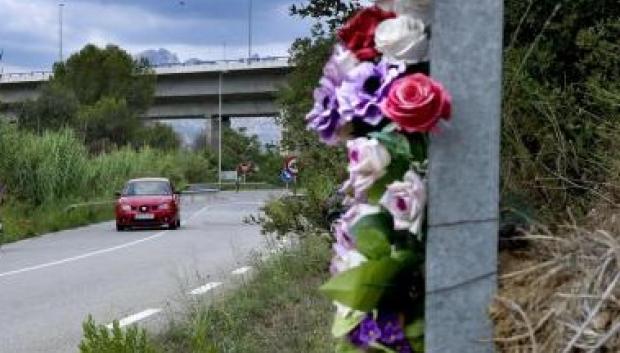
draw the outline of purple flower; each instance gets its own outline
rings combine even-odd
[[[323,77],[320,81],[319,86],[314,91],[314,106],[310,113],[307,114],[306,119],[308,128],[314,130],[318,133],[321,140],[326,143],[332,145],[338,143],[340,139],[338,133],[339,128],[343,127],[343,122],[338,111],[338,106],[335,94],[335,85],[330,79]]]
[[[371,344],[378,341],[381,337],[381,331],[379,326],[377,322],[373,319],[371,315],[367,315],[357,327],[350,334],[350,339],[353,344],[361,348],[367,348]]]
[[[324,77],[333,82],[335,86],[339,86],[349,72],[355,68],[360,62],[351,51],[339,44],[336,44],[330,58],[324,67],[323,72]]]
[[[356,328],[348,334],[350,342],[359,348],[366,349],[376,342],[394,350],[399,353],[412,353],[413,351],[411,346],[407,340],[403,329],[396,314],[380,314],[376,320],[373,315],[368,314]]]
[[[383,117],[380,107],[380,103],[387,95],[391,84],[405,69],[404,64],[394,64],[384,60],[376,64],[369,62],[364,62],[358,65],[347,74],[340,86],[336,88],[336,97],[338,104],[338,110],[343,120],[348,121],[361,120],[371,125],[375,126],[380,123]]]

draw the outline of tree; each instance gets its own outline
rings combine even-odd
[[[156,122],[151,125],[145,126],[140,132],[140,136],[138,139],[141,143],[155,148],[167,151],[175,150],[179,148],[181,144],[180,138],[170,126],[159,122]]]
[[[92,105],[105,97],[112,97],[125,100],[130,111],[134,113],[143,113],[152,102],[155,86],[155,77],[151,69],[149,69],[145,62],[134,60],[130,54],[114,45],[109,45],[102,49],[90,43],[77,53],[69,57],[66,62],[56,63],[54,67],[54,73],[52,81],[72,90],[82,105]]]
[[[121,98],[109,97],[105,97],[90,106],[83,106],[80,110],[78,117],[79,124],[77,129],[87,144],[91,147],[91,151],[98,151],[107,150],[111,147],[116,146],[123,146],[129,144],[138,140],[139,132],[143,127],[141,122],[129,108],[126,101]]]
[[[79,103],[74,93],[70,90],[56,83],[52,83],[43,86],[39,96],[36,100],[27,102],[21,105],[20,111],[18,115],[19,127],[40,133],[46,130],[57,130],[67,127],[71,127],[75,125],[79,107]]]

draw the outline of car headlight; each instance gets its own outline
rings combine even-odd
[[[120,206],[121,210],[126,211],[131,211],[131,205],[127,204],[121,204]]]
[[[162,210],[168,210],[172,207],[171,206],[169,203],[166,203],[159,205],[159,209]]]

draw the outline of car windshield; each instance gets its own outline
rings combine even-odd
[[[173,194],[169,183],[165,181],[134,181],[128,183],[123,192],[123,195],[130,196],[153,195],[168,195]]]

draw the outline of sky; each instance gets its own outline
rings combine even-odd
[[[65,58],[88,43],[102,46],[111,43],[117,44],[135,55],[144,50],[164,48],[177,55],[181,62],[194,57],[205,60],[232,59],[248,56],[248,5],[250,0],[27,0],[0,0],[0,51],[5,52],[0,65],[5,73],[38,70],[49,70],[59,56],[59,3],[63,3],[63,50]],[[293,40],[309,33],[310,23],[288,16],[288,8],[294,0],[253,0],[252,53],[262,56],[285,56]]]

